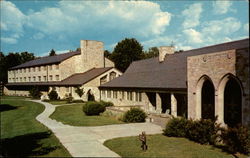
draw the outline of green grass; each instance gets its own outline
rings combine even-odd
[[[0,99],[24,99],[29,97],[17,96],[0,96]]]
[[[86,116],[82,110],[82,108],[84,104],[75,104],[71,105],[68,105],[57,107],[55,111],[50,117],[51,118],[61,122],[65,124],[68,124],[74,126],[98,126],[114,124],[121,124],[124,122],[119,121],[116,119],[111,117],[101,116]]]
[[[67,104],[71,104],[66,102],[68,101],[64,100],[54,100],[52,101],[45,101],[47,102],[54,105],[58,105]]]
[[[103,144],[118,154],[123,157],[149,157],[184,158],[234,158],[234,156],[222,151],[222,150],[209,145],[201,145],[183,138],[168,137],[161,135],[148,135],[147,138],[148,151],[142,151],[141,147],[141,143],[138,138],[139,137],[130,137],[118,138],[110,140],[108,140]],[[241,158],[245,158],[248,156],[240,155],[236,155]]]
[[[2,100],[2,104],[0,104],[1,114],[1,143],[0,147],[1,155],[10,156],[17,156],[24,157],[33,156],[56,157],[67,157],[72,156],[68,152],[50,130],[35,119],[35,117],[39,114],[44,110],[44,106],[40,104],[28,101],[24,101],[23,98],[8,97],[7,96],[8,100]]]

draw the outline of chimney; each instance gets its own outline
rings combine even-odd
[[[174,46],[163,46],[159,47],[159,62],[163,62],[165,58],[166,55],[169,54],[167,55],[172,54],[174,54],[175,50]]]

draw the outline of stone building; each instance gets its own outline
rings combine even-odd
[[[147,112],[156,114],[167,113],[176,116],[183,116],[189,118],[198,119],[203,118],[205,119],[218,117],[218,121],[223,124],[234,125],[239,123],[244,124],[250,124],[250,116],[249,61],[249,39],[245,39],[236,41],[180,52],[175,52],[173,47],[160,47],[160,52],[159,57],[133,62],[122,76],[100,86],[102,100],[111,101],[121,108],[125,107],[138,106],[142,108]]]
[[[80,99],[87,100],[90,95],[94,95],[95,99],[100,100],[100,93],[98,87],[99,85],[109,81],[121,75],[122,73],[114,67],[114,63],[108,59],[104,57],[103,43],[98,41],[82,40],[80,42],[80,51],[75,51],[57,55],[53,56],[42,57],[25,63],[11,68],[8,71],[8,83],[5,89],[5,94],[10,95],[16,95],[25,96],[29,95],[29,90],[34,86],[38,86],[44,95],[47,95],[51,89],[55,89],[59,93],[60,98],[64,98],[70,94],[76,99]],[[81,99],[75,91],[76,87],[80,87],[84,89],[84,94]]]

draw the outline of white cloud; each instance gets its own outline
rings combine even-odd
[[[232,4],[232,2],[228,0],[215,0],[217,1],[213,2],[213,9],[215,14],[224,14],[228,12],[229,11]]]
[[[187,30],[183,30],[183,33],[187,36],[188,40],[188,43],[202,43],[203,42],[201,33],[197,31],[194,29],[185,29]]]
[[[246,23],[246,25],[245,23],[243,27],[246,32],[249,33],[249,23]]]
[[[59,34],[63,32],[65,34],[87,34],[91,29],[91,32],[98,32],[102,31],[112,33],[116,32],[137,35],[144,37],[151,35],[158,35],[163,33],[170,22],[171,18],[171,14],[167,12],[163,12],[158,4],[153,2],[143,1],[106,1],[102,2],[88,1],[60,1],[57,8],[43,8],[40,12],[36,12],[29,14],[29,26],[33,28],[37,29],[43,33],[50,34]]]
[[[12,44],[17,43],[18,38],[23,35],[23,27],[26,21],[26,17],[27,18],[14,4],[8,1],[1,1],[1,23],[1,29],[6,32],[8,32],[9,36],[12,36],[10,37],[5,37],[1,39],[6,43],[8,43]]]
[[[34,34],[33,37],[36,41],[37,40],[42,39],[45,35],[44,34],[39,32],[39,33]]]
[[[196,3],[189,6],[189,7],[182,12],[182,14],[185,18],[184,22],[182,24],[183,27],[186,28],[191,28],[199,25],[200,23],[200,14],[201,14],[203,10],[202,8],[202,4],[200,3]]]
[[[16,38],[6,37],[1,37],[1,41],[4,43],[9,44],[16,44],[17,43],[17,39]]]
[[[241,26],[241,22],[235,18],[231,17],[229,17],[222,20],[216,20],[205,22],[203,25],[202,33],[208,35],[228,35],[239,30]]]

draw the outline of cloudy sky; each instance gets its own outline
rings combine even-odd
[[[104,41],[105,49],[112,51],[117,42],[125,38],[135,38],[143,45],[144,49],[148,49],[149,47],[169,45],[173,42],[177,49],[181,49],[186,50],[239,39],[249,38],[249,0],[235,1],[139,1],[85,1],[75,0],[53,1],[24,0],[20,1],[1,1],[1,17],[0,21],[1,33],[1,51],[5,53],[27,51],[32,52],[37,56],[43,56],[53,48],[59,53],[69,50],[75,50],[79,45],[80,39]]]

